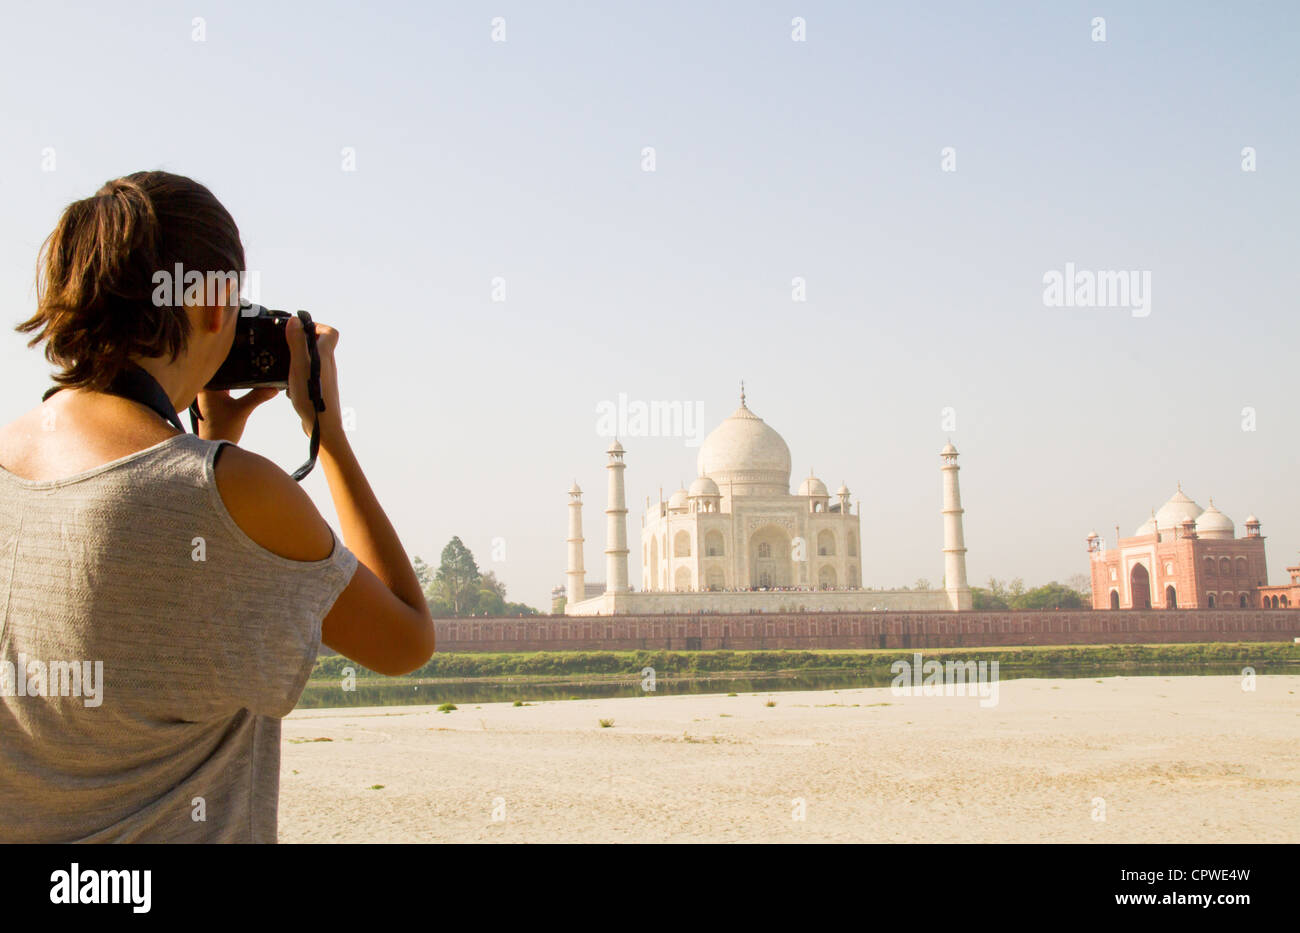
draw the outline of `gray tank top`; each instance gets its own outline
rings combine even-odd
[[[240,529],[224,506],[214,481],[214,457],[222,443],[183,434],[80,474],[52,481],[28,481],[0,468],[0,842],[276,842],[282,717],[293,709],[307,681],[319,647],[322,620],[351,578],[358,561],[336,536],[332,556],[316,562],[291,561],[259,546]]]

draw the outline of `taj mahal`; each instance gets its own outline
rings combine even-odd
[[[569,530],[564,612],[576,616],[620,614],[777,611],[968,610],[973,606],[967,575],[956,449],[949,443],[942,451],[944,587],[938,591],[862,589],[863,542],[858,511],[850,506],[850,491],[843,483],[832,497],[825,482],[809,474],[791,495],[792,457],[784,438],[748,408],[742,385],[739,407],[708,435],[699,448],[696,480],[656,503],[647,500],[640,537],[641,590],[630,589],[624,447],[616,438],[607,449],[605,584],[586,583],[581,490],[575,482],[569,492]]]

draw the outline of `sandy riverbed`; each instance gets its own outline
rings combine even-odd
[[[975,697],[895,697],[888,688],[764,694],[646,697],[545,702],[523,708],[496,702],[443,714],[428,706],[296,711],[284,720],[279,832],[281,842],[518,842],[867,841],[1300,842],[1300,676],[1258,677],[1256,692],[1244,692],[1237,677],[1156,677],[1004,681],[996,708],[982,708]],[[1096,798],[1104,799],[1105,821],[1095,820]],[[805,818],[796,821],[797,798],[804,802]]]

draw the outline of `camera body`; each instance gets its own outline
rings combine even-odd
[[[286,325],[292,314],[245,302],[241,304],[234,340],[229,355],[205,387],[210,390],[222,390],[267,387],[287,390],[290,362],[290,354],[286,333]]]

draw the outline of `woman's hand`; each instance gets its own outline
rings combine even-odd
[[[245,429],[247,420],[255,408],[279,394],[275,388],[257,388],[238,398],[233,398],[228,390],[211,391],[207,390],[200,391],[197,399],[202,420],[198,422],[198,437],[210,440],[224,439],[237,444]]]
[[[343,429],[334,351],[339,337],[338,331],[316,321],[316,344],[320,362],[320,388],[325,410],[319,413],[321,448],[326,449],[343,439]],[[293,315],[286,324],[286,336],[291,356],[288,395],[301,419],[304,433],[310,436],[317,414],[308,392],[307,379],[310,369],[310,359],[301,320]]]

